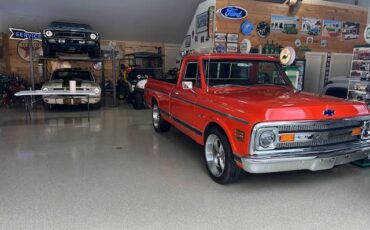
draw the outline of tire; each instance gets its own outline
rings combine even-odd
[[[134,94],[133,107],[138,110],[140,109],[144,109],[145,108],[144,103],[143,95],[142,94],[138,92],[134,92]]]
[[[161,133],[169,131],[171,127],[171,124],[166,121],[161,117],[160,110],[157,104],[158,103],[154,103],[152,107],[152,121],[154,129],[156,132]]]
[[[228,140],[224,132],[217,127],[212,127],[206,132],[205,139],[204,149],[205,163],[207,170],[212,180],[219,184],[227,184],[231,183],[235,181],[242,175],[243,171],[240,167],[237,166],[234,160],[233,154]]]
[[[101,101],[97,103],[91,105],[94,110],[98,110],[101,109]]]

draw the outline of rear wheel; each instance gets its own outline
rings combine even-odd
[[[143,109],[145,108],[144,103],[144,101],[142,93],[136,92],[134,92],[133,108],[134,107],[136,109]]]
[[[231,148],[228,140],[226,136],[223,131],[216,127],[212,127],[206,134],[206,139],[204,148],[205,156],[205,161],[208,172],[210,176],[216,183],[223,184],[227,184],[232,182],[238,179],[243,172],[243,170],[237,166],[234,160]]]
[[[152,107],[152,118],[153,126],[155,130],[155,131],[160,133],[163,132],[168,132],[171,127],[170,123],[169,123],[162,118],[160,112],[160,110],[157,104],[158,103],[154,103]]]

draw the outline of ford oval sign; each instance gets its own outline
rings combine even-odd
[[[224,17],[228,19],[240,19],[244,18],[248,15],[247,11],[243,8],[236,6],[229,6],[222,8],[217,11]]]

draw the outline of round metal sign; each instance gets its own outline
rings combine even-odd
[[[251,49],[252,45],[251,46],[251,41],[248,39],[243,39],[241,43],[240,44],[240,53],[245,54],[249,53]]]
[[[29,42],[28,40],[22,40],[21,42],[20,40],[17,46],[17,50],[19,57],[25,61],[30,61],[30,57]],[[41,42],[35,40],[33,41],[32,42],[34,51],[34,55],[37,56],[42,56],[43,54],[43,52]],[[35,59],[34,61],[36,61]]]
[[[281,51],[280,56],[280,62],[284,65],[290,65],[294,63],[296,57],[296,53],[294,49],[291,47],[286,47]]]
[[[364,39],[366,43],[370,44],[370,23],[366,28],[364,32]]]
[[[248,20],[244,21],[241,25],[241,31],[243,35],[251,35],[254,29],[254,25],[249,21]]]

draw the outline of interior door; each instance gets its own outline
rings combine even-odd
[[[185,63],[186,69],[182,73],[181,80],[180,78],[181,83],[184,81],[191,81],[193,84],[193,90],[183,89],[182,84],[177,84],[171,95],[171,109],[172,117],[176,124],[178,128],[187,133],[191,134],[199,134],[199,130],[195,128],[196,115],[194,102],[198,101],[197,100],[197,96],[201,90],[201,83],[199,73],[199,69],[198,64],[196,60]]]
[[[304,83],[304,90],[310,92],[316,93],[320,93],[321,92],[324,85],[325,68],[327,56],[327,53],[313,52],[307,52],[306,55],[306,69]]]

